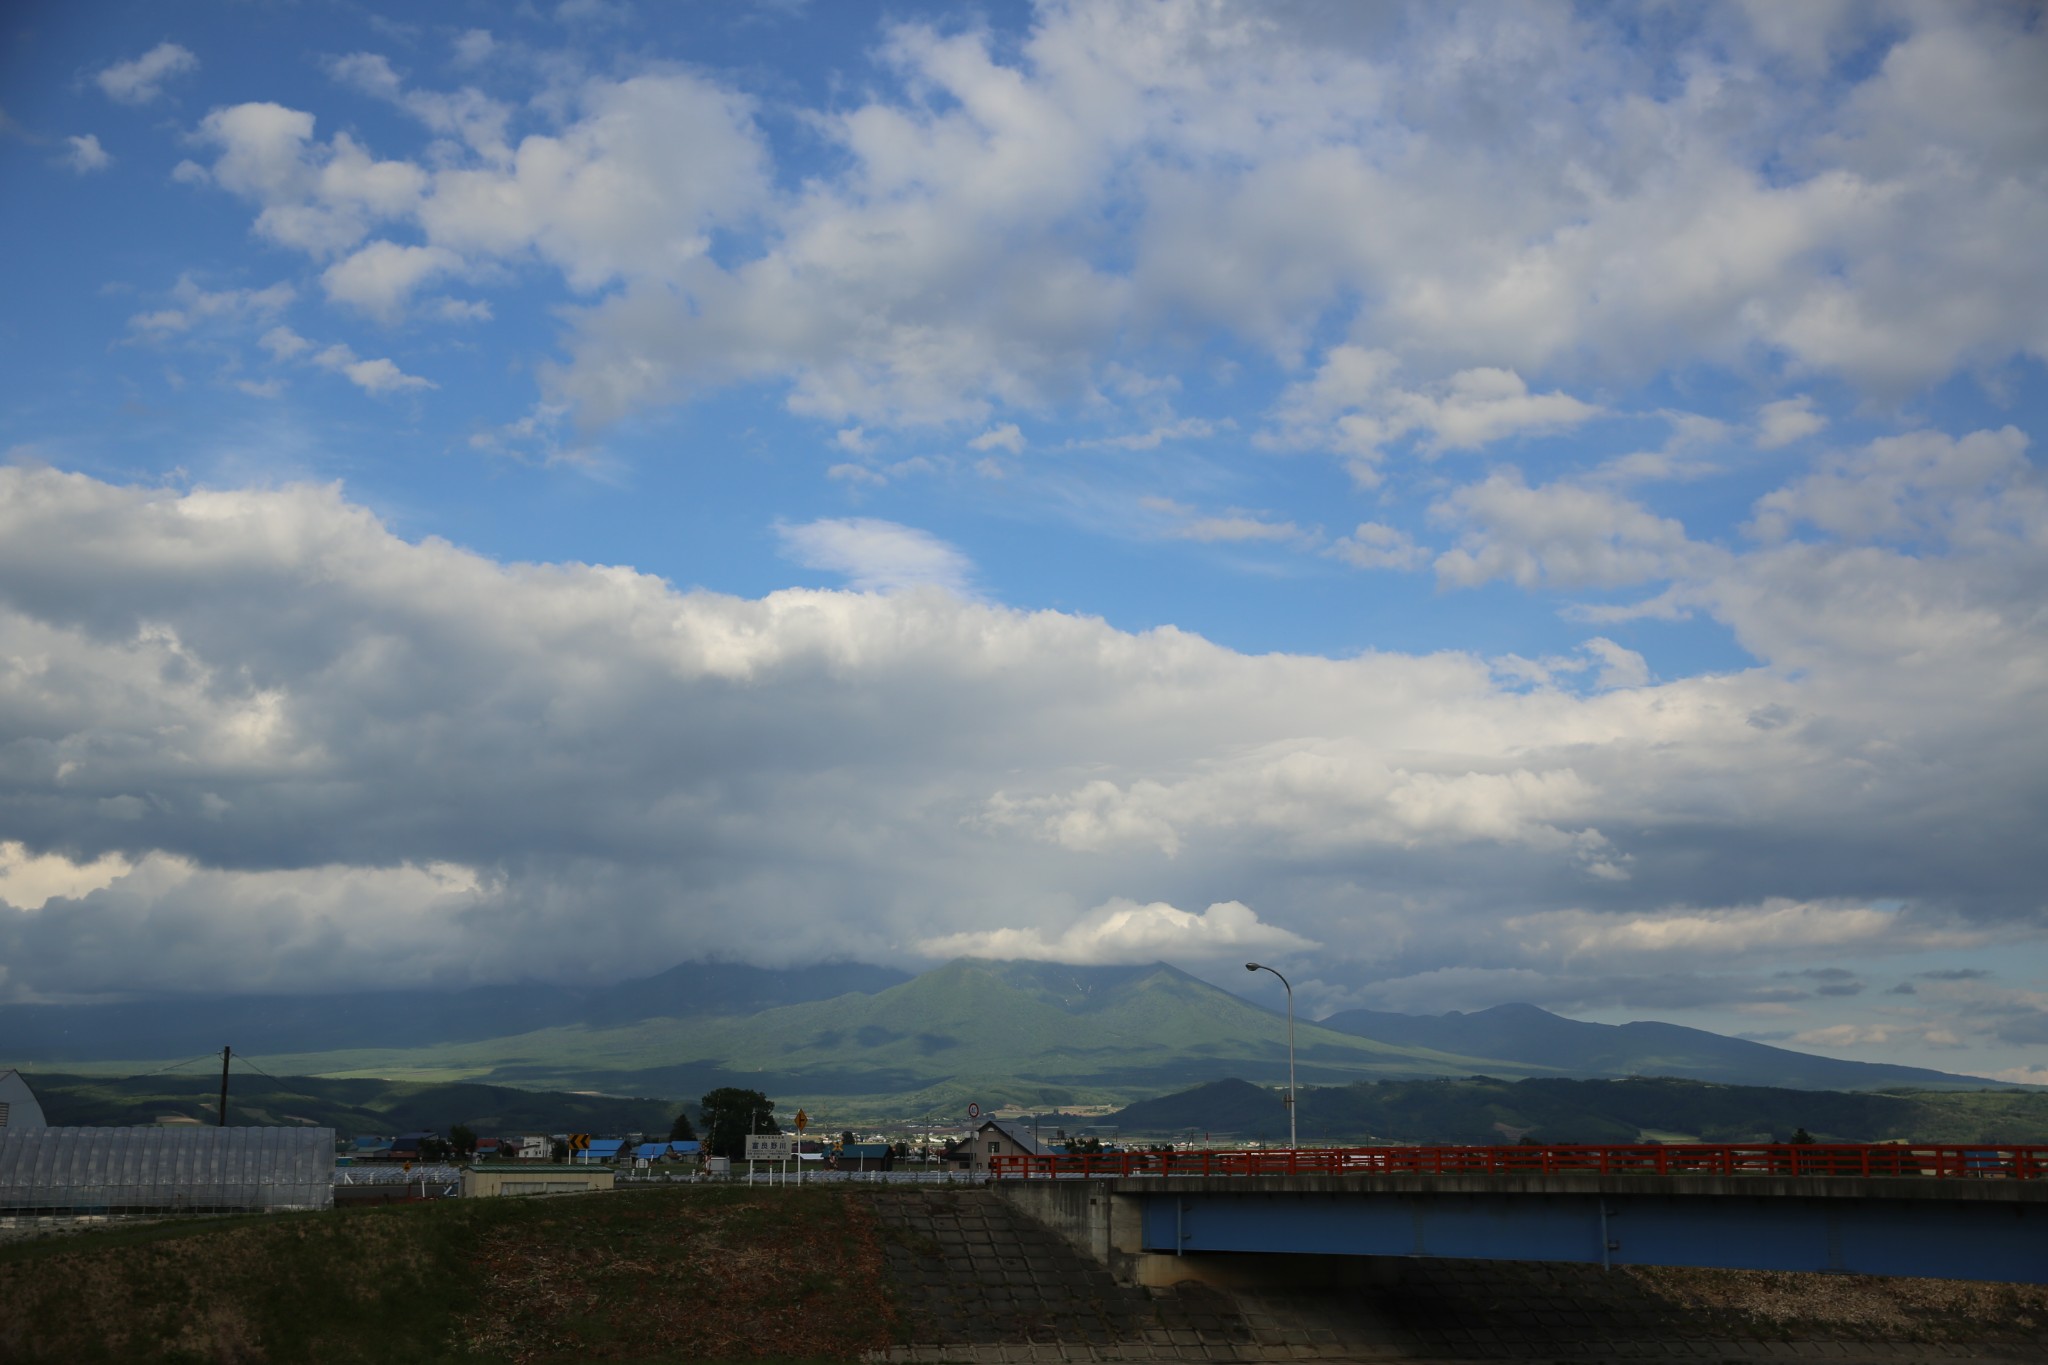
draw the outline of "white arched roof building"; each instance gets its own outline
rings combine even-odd
[[[40,1129],[47,1126],[41,1106],[23,1078],[14,1069],[0,1070],[0,1129]]]

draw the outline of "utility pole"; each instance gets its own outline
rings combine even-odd
[[[229,1068],[231,1056],[231,1047],[225,1045],[222,1050],[222,1067],[217,1127],[226,1125],[229,1078]]]

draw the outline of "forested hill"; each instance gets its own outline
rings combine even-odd
[[[2007,1090],[1863,1092],[1816,1091],[1726,1085],[1671,1078],[1501,1080],[1482,1076],[1455,1080],[1370,1082],[1303,1089],[1297,1120],[1303,1142],[1506,1143],[1527,1135],[1542,1142],[1622,1143],[1643,1140],[1734,1142],[1784,1140],[1802,1127],[1819,1140],[2048,1143],[2048,1093]],[[1129,1106],[1098,1121],[1098,1132],[1114,1125],[1123,1134],[1285,1142],[1288,1122],[1277,1090],[1228,1079]]]
[[[1412,1015],[1357,1009],[1321,1019],[1319,1027],[1390,1044],[1507,1061],[1578,1076],[1670,1076],[1743,1085],[1812,1089],[1945,1088],[1997,1088],[1998,1082],[1915,1067],[1827,1058],[1665,1022],[1639,1021],[1615,1025],[1565,1018],[1530,1004],[1505,1004],[1476,1012]]]

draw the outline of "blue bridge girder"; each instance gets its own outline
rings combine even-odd
[[[2048,1181],[1581,1175],[1534,1177],[1131,1177],[1105,1182],[1119,1199],[1137,1202],[1143,1251],[1155,1254],[1266,1253],[1487,1259],[1833,1272],[2048,1284]]]

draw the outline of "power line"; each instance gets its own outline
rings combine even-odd
[[[208,1053],[201,1056],[170,1064],[153,1071],[121,1078],[113,1083],[118,1084],[147,1078],[201,1061],[210,1061],[217,1057],[219,1053]]]
[[[236,1054],[235,1060],[275,1083],[285,1095],[293,1095],[322,1104],[333,1102],[327,1098],[314,1095],[304,1091],[290,1087],[281,1079],[251,1061],[246,1054]]]

